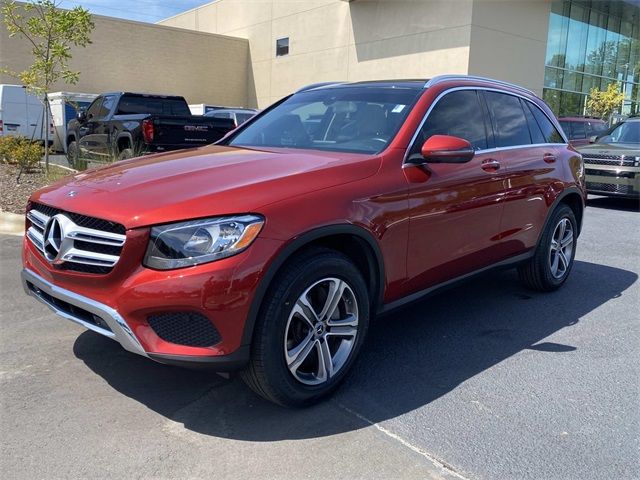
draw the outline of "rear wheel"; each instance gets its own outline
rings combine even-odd
[[[121,151],[120,152],[118,156],[118,160],[123,160],[127,159],[132,158],[134,157],[134,153],[132,149],[130,148],[126,148]]]
[[[542,235],[541,240],[532,258],[518,268],[520,279],[531,289],[542,291],[552,291],[560,287],[567,279],[572,268],[575,256],[577,235],[577,223],[572,208],[562,203],[555,210]]]
[[[311,251],[297,258],[278,275],[267,296],[255,331],[250,364],[242,374],[243,379],[252,389],[265,398],[281,405],[292,407],[308,405],[331,393],[346,376],[361,348],[368,328],[369,314],[369,299],[366,285],[357,267],[345,255],[325,248]]]

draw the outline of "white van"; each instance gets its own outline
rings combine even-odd
[[[0,84],[0,136],[12,135],[21,136],[40,141],[44,141],[45,136],[45,132],[42,124],[44,108],[43,104],[35,95],[28,93],[27,89],[19,85],[14,85]],[[50,144],[53,139],[52,133],[53,129],[52,121],[46,123],[50,130]]]

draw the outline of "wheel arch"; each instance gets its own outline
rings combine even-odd
[[[133,140],[131,134],[127,132],[121,132],[116,138],[115,144],[116,148],[116,152],[119,153],[123,150],[127,148],[133,149]]]
[[[267,268],[259,283],[246,320],[242,340],[242,345],[247,345],[251,343],[257,320],[265,297],[273,281],[288,261],[305,250],[315,247],[325,247],[333,249],[347,255],[356,265],[363,275],[369,287],[372,312],[376,312],[382,307],[385,281],[383,258],[377,242],[372,234],[364,228],[351,224],[340,224],[321,227],[312,230],[298,236],[283,247]]]
[[[556,198],[548,210],[546,219],[542,228],[540,231],[536,245],[539,244],[543,234],[547,227],[553,213],[560,204],[565,204],[571,208],[574,213],[578,227],[578,236],[581,231],[585,205],[584,194],[576,187],[569,187],[561,192]]]

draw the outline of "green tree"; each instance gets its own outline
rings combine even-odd
[[[58,9],[59,1],[49,0],[33,0],[25,4],[17,4],[12,0],[4,0],[0,5],[0,12],[9,35],[24,38],[31,46],[33,62],[27,69],[21,72],[15,72],[1,66],[1,71],[19,79],[23,85],[43,99],[45,114],[45,146],[49,141],[48,121],[50,117],[50,109],[48,94],[51,86],[61,80],[69,85],[77,83],[80,73],[69,68],[68,63],[72,56],[71,47],[85,47],[91,43],[90,37],[94,24],[88,11],[81,7],[76,7],[71,10]],[[45,166],[49,169],[49,149],[45,147]]]
[[[591,89],[587,101],[586,108],[587,114],[596,116],[606,120],[620,107],[624,98],[624,94],[621,92],[620,85],[617,81],[608,85],[606,90],[601,91],[596,88]]]

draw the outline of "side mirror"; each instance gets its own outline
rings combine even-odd
[[[413,164],[436,163],[465,163],[471,160],[474,156],[475,152],[470,143],[466,140],[458,137],[445,135],[433,135],[426,140],[422,146],[420,155],[412,155],[407,161]]]
[[[77,120],[80,122],[84,122],[85,120],[86,122],[87,116],[86,110],[82,109],[79,109],[77,113]]]
[[[588,138],[590,144],[596,143],[597,139],[597,136],[595,135],[591,136],[590,135],[589,140]]]

